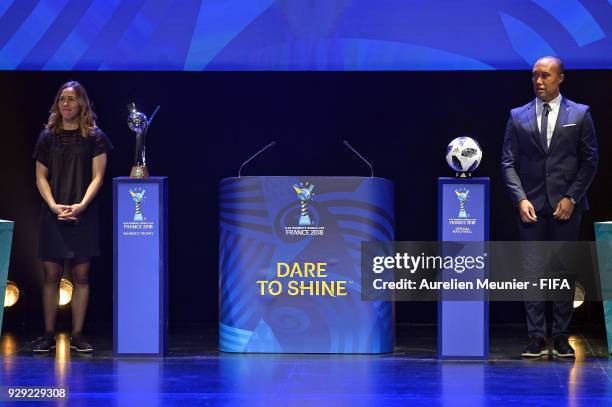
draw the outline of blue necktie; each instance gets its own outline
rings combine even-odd
[[[547,137],[548,117],[549,113],[551,110],[550,106],[548,103],[544,103],[543,106],[543,110],[541,119],[540,134],[541,140],[543,145],[546,151],[548,148]]]

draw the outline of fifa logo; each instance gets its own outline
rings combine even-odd
[[[133,201],[135,202],[135,212],[134,216],[133,221],[144,221],[142,213],[142,201],[144,197],[146,190],[138,188],[134,190],[129,189],[129,191]]]
[[[312,222],[308,210],[308,202],[311,198],[313,194],[314,185],[307,182],[305,184],[301,183],[292,185],[298,196],[301,205],[299,221],[299,226],[311,226]]]
[[[455,190],[455,193],[459,201],[460,207],[458,218],[468,218],[469,215],[467,213],[465,207],[465,203],[468,199],[469,193],[469,189],[460,189],[462,188]]]

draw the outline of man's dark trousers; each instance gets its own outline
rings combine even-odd
[[[518,217],[520,241],[574,241],[578,240],[582,212],[582,208],[575,208],[570,218],[564,222],[553,218],[553,208],[547,203],[540,211],[536,212],[538,222],[530,223],[525,223]],[[545,301],[525,301],[527,320],[528,336],[546,338]],[[553,314],[552,337],[569,337],[569,327],[573,313],[573,301],[553,301]],[[535,278],[544,277],[536,274],[531,276]]]

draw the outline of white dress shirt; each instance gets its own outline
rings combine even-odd
[[[549,102],[550,110],[548,115],[547,130],[547,147],[549,147],[559,112],[562,97],[560,93],[556,98]],[[541,122],[543,110],[543,104],[547,102],[543,102],[540,98],[536,98],[536,117],[538,129],[539,133],[541,130]]]

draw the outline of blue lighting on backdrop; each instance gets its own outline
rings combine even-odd
[[[496,0],[432,2],[403,0],[133,0],[1,0],[0,5],[0,69],[5,70],[396,70],[470,70],[525,69],[539,56],[546,54],[558,55],[573,69],[612,69],[612,2],[596,0],[530,0],[512,1]]]

